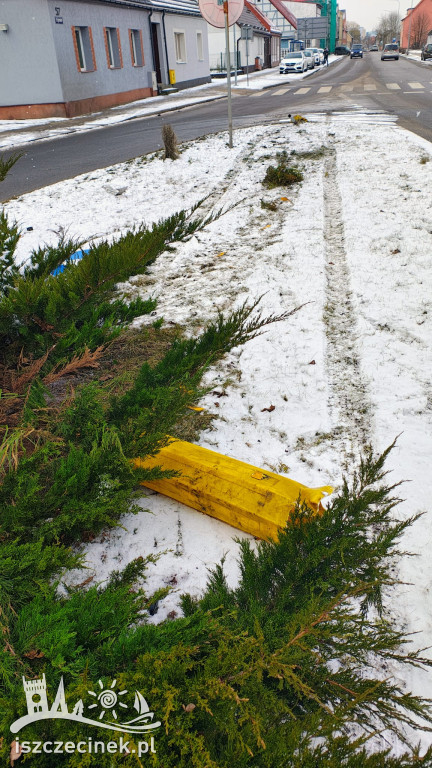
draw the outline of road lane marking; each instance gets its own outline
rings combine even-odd
[[[400,89],[400,86],[396,83],[386,83],[386,85],[387,89],[391,90],[395,90]]]
[[[424,85],[418,82],[409,82],[408,84],[411,88],[416,89],[424,89]]]
[[[367,91],[376,91],[377,88],[375,84],[364,84],[364,90]]]
[[[282,95],[286,93],[290,90],[290,88],[284,87],[272,92],[272,95]]]
[[[295,94],[304,94],[308,93],[311,89],[310,87],[304,87],[302,88],[301,88],[296,91],[295,90]]]
[[[327,93],[331,91],[332,90],[332,86],[323,86],[318,89],[318,93]]]
[[[351,91],[353,91],[353,85],[348,85],[344,84],[341,86],[342,90]]]

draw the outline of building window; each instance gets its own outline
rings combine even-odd
[[[81,72],[91,72],[96,70],[96,63],[93,44],[92,33],[90,27],[72,27],[73,40],[78,70]]]
[[[197,54],[199,62],[204,60],[203,49],[203,37],[202,32],[198,32],[196,33],[197,37]]]
[[[118,28],[105,27],[104,29],[107,60],[109,68],[120,68],[123,66],[120,41],[119,32]]]
[[[129,32],[130,46],[132,63],[134,67],[142,67],[144,64],[144,57],[142,35],[142,31],[135,29],[130,29]]]
[[[174,32],[175,51],[176,59],[176,63],[186,63],[186,53],[185,32]]]

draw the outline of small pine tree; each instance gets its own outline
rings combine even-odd
[[[17,276],[19,271],[14,262],[14,255],[20,236],[19,229],[15,223],[10,224],[4,210],[0,210],[0,293],[6,293],[14,281]],[[4,181],[9,171],[21,156],[22,153],[16,153],[5,159],[4,155],[0,155],[0,182]]]
[[[6,159],[4,155],[0,155],[0,182],[4,181],[9,171],[21,157],[22,157],[23,153],[14,153]]]
[[[4,210],[0,210],[0,293],[7,293],[19,273],[18,267],[15,265],[14,256],[20,237],[18,226],[14,223],[10,223]]]

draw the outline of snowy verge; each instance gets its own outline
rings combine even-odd
[[[393,612],[421,647],[432,645],[432,601],[431,522],[432,390],[430,382],[432,314],[430,263],[432,227],[428,194],[432,181],[432,147],[381,117],[354,112],[342,117],[318,117],[298,128],[288,122],[235,131],[233,151],[228,149],[224,133],[184,146],[180,160],[141,159],[73,179],[10,201],[5,209],[25,227],[33,226],[20,243],[20,261],[25,261],[31,248],[56,238],[51,230],[66,227],[71,234],[85,238],[116,235],[143,221],[147,224],[206,197],[202,212],[222,209],[226,212],[196,236],[159,258],[144,274],[118,287],[120,295],[158,296],[158,318],[183,325],[187,333],[196,333],[221,310],[227,312],[262,295],[263,313],[277,313],[304,304],[298,313],[232,353],[206,374],[205,384],[213,388],[200,404],[216,416],[211,429],[202,434],[199,444],[315,486],[340,483],[344,467],[351,470],[363,447],[366,431],[376,451],[384,449],[400,434],[388,464],[395,481],[408,479],[397,514],[405,518],[422,510],[426,516],[408,531],[401,547],[416,553],[416,558],[403,557],[397,574],[407,583],[388,592]],[[136,556],[159,555],[157,562],[149,567],[149,587],[172,586],[172,594],[161,602],[151,621],[158,621],[179,613],[179,593],[201,594],[209,569],[227,552],[226,569],[229,582],[235,584],[238,531],[152,493],[141,501],[144,512],[121,521],[125,528],[105,535],[84,548],[95,584]],[[261,183],[266,169],[281,151],[296,152],[293,160],[304,168],[304,182],[288,190],[266,190]],[[352,356],[347,365],[357,364],[364,411],[356,422],[356,392],[338,383],[337,341],[348,326]],[[413,692],[432,696],[431,675],[416,669],[403,675]],[[70,583],[83,582],[83,573],[67,575]],[[106,187],[126,187],[119,196]]]

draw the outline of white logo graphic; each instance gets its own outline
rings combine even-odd
[[[161,726],[160,721],[152,722],[154,715],[150,710],[146,700],[140,692],[136,691],[133,707],[139,713],[135,718],[122,721],[122,716],[128,717],[123,710],[128,710],[128,705],[121,700],[128,690],[115,691],[117,680],[113,680],[109,688],[104,688],[102,681],[97,681],[101,691],[88,690],[89,694],[92,698],[92,703],[85,707],[81,698],[74,706],[72,712],[68,712],[64,691],[63,677],[61,678],[55,698],[50,709],[48,704],[45,673],[41,679],[27,681],[23,676],[23,686],[26,697],[28,713],[14,722],[10,727],[11,733],[16,733],[27,724],[40,720],[49,719],[63,719],[86,723],[107,729],[129,733],[142,733],[152,731]],[[89,710],[89,715],[98,715],[98,719],[93,719],[84,715],[85,708]]]

